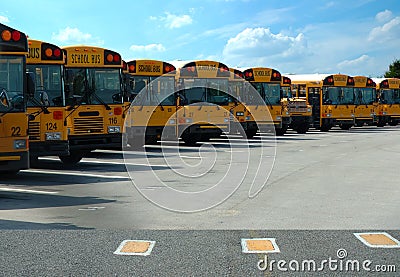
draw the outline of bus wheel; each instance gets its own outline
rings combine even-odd
[[[393,120],[389,122],[389,125],[392,126],[396,126],[397,125],[397,121]]]
[[[320,127],[320,131],[324,132],[328,132],[331,128],[331,125],[323,125]]]
[[[31,156],[29,157],[30,167],[35,166],[37,166],[39,162],[39,157],[37,156]]]
[[[365,124],[361,122],[359,122],[355,124],[357,128],[358,127],[361,127]]]
[[[182,134],[182,136],[181,137],[185,144],[189,146],[195,146],[197,142],[201,140],[201,135],[191,134]]]
[[[59,156],[59,157],[63,164],[68,165],[75,165],[80,162],[83,157],[83,154],[78,152],[71,152],[70,155],[66,156]]]
[[[350,124],[340,124],[340,126],[339,127],[343,130],[348,130],[353,126]]]
[[[276,128],[275,131],[277,136],[282,136],[286,133],[287,129],[288,128],[283,127],[281,128]]]
[[[145,140],[145,144],[157,144],[157,140],[158,141],[156,136],[146,136]]]
[[[257,131],[257,129],[249,129],[245,131],[245,134],[247,139],[251,139],[256,135]]]
[[[299,125],[296,129],[296,132],[299,134],[303,134],[307,133],[307,132],[309,129],[309,125],[307,124],[301,124],[303,125]]]

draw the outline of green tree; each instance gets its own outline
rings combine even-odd
[[[389,70],[385,72],[384,78],[400,78],[400,61],[399,59],[395,59],[389,66]]]

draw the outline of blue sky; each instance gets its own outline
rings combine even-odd
[[[383,75],[392,61],[400,58],[400,5],[398,0],[311,1],[307,0],[288,1],[278,0],[196,0],[144,1],[121,0],[109,1],[76,0],[62,1],[38,0],[34,1],[18,0],[3,0],[1,5],[0,22],[23,31],[32,38],[47,41],[61,46],[81,44],[100,46],[119,52],[126,61],[138,58],[149,58],[169,61],[178,59],[185,60],[210,59],[223,62],[232,67],[262,66],[275,68],[284,73],[343,73],[353,75],[363,75],[375,77]]]

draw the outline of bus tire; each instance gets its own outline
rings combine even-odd
[[[195,146],[201,139],[201,135],[191,134],[182,134],[182,136],[181,137],[185,144],[189,146]]]
[[[251,139],[257,134],[257,129],[249,129],[245,131],[245,135],[246,137],[244,138]]]
[[[353,126],[350,124],[340,124],[340,126],[339,127],[343,130],[348,130]]]
[[[320,127],[320,131],[323,132],[329,132],[329,131],[331,128],[331,126],[329,125],[323,125]]]
[[[295,130],[298,134],[303,134],[307,133],[307,132],[309,129],[309,125],[307,124],[301,124],[303,125],[299,125]]]
[[[287,129],[288,128],[283,127],[281,128],[276,128],[275,131],[277,136],[282,136],[286,133]]]
[[[68,165],[68,166],[75,165],[80,162],[83,157],[83,154],[78,152],[71,152],[70,155],[66,156],[59,156],[60,161],[61,160],[63,164]]]

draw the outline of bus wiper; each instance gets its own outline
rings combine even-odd
[[[50,113],[47,106],[44,104],[38,101],[36,98],[32,97],[31,98],[27,100],[30,101],[36,106],[33,107],[40,107],[40,110],[38,111],[36,111],[30,114],[30,116],[33,116],[35,118],[42,113],[46,114],[50,114]]]
[[[154,94],[155,97],[157,101],[158,104],[159,102],[159,105],[162,111],[164,111],[164,108],[161,101],[159,99],[157,95],[158,94]]]
[[[101,103],[101,104],[105,106],[106,110],[111,110],[111,107],[106,103],[94,92],[93,91],[91,95],[93,95],[97,101]]]

